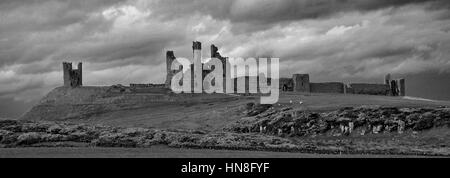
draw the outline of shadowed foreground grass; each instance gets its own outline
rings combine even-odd
[[[0,158],[362,158],[414,158],[422,156],[408,155],[381,155],[359,154],[312,154],[304,153],[282,152],[254,151],[224,150],[199,149],[177,148],[173,148],[161,145],[157,145],[149,148],[112,148],[90,147],[74,147],[52,148],[0,148]]]

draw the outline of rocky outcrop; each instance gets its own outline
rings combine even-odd
[[[124,128],[95,125],[43,122],[24,121],[16,120],[4,120],[0,122],[0,147],[18,147],[67,146],[87,146],[110,147],[148,147],[159,144],[164,144],[175,147],[221,148],[232,149],[269,149],[284,148],[284,146],[292,145],[292,142],[286,139],[276,137],[251,134],[221,133],[205,133],[200,131],[182,130],[164,130],[144,128]]]
[[[450,128],[450,108],[407,108],[385,107],[349,107],[329,112],[318,112],[298,111],[288,107],[281,108],[277,108],[269,106],[254,106],[248,103],[247,112],[249,116],[227,126],[224,130],[240,133],[262,133],[271,135],[288,136],[310,136],[325,135],[329,136],[358,135],[386,133],[404,133],[405,131],[414,132],[427,130],[441,127]]]
[[[60,123],[48,122],[16,121],[18,120],[4,120],[0,122],[0,147],[114,147],[149,147],[163,144],[172,147],[200,148],[221,149],[255,150],[278,151],[285,151],[315,153],[332,153],[336,154],[345,153],[352,154],[350,153],[393,154],[436,155],[443,155],[450,156],[448,139],[436,137],[429,138],[423,137],[402,139],[394,138],[385,139],[381,138],[370,138],[366,140],[358,139],[330,139],[326,138],[302,139],[294,139],[255,133],[238,133],[224,132],[206,133],[198,131],[186,130],[166,130],[143,128],[125,128],[94,125]],[[312,115],[309,117],[318,117]]]

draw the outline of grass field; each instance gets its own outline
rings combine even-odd
[[[85,87],[70,89],[61,87],[54,90],[45,97],[40,104],[35,107],[22,118],[28,120],[39,120],[62,121],[80,123],[99,124],[124,127],[144,127],[178,129],[190,129],[210,131],[220,130],[224,126],[229,123],[237,120],[242,117],[242,113],[247,102],[259,102],[259,97],[255,96],[236,96],[220,94],[201,95],[197,94],[166,95],[160,94],[112,94],[107,92],[105,87]],[[297,93],[289,92],[287,93],[281,93],[279,101],[275,106],[279,105],[282,107],[289,106],[300,110],[323,111],[327,111],[349,106],[359,106],[366,105],[371,106],[422,107],[450,106],[450,102],[444,101],[429,101],[404,99],[399,97],[364,95],[328,94],[318,93]]]
[[[314,154],[304,153],[282,152],[254,151],[222,150],[198,149],[174,148],[163,146],[154,146],[149,148],[121,148],[79,147],[46,148],[0,148],[0,158],[79,158],[159,158],[353,158],[362,158],[360,157],[369,158],[419,158],[422,156],[406,155],[375,155],[363,154],[365,155],[357,154]]]

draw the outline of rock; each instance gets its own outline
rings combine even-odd
[[[421,119],[414,125],[413,130],[418,131],[429,129],[433,127],[434,125],[434,119],[432,118],[423,118]]]
[[[126,91],[127,89],[128,88],[120,84],[115,84],[117,85],[113,85],[109,87],[107,91],[110,92],[117,92],[121,93]]]
[[[283,133],[281,128],[278,128],[277,133],[280,137]]]
[[[253,103],[247,103],[246,106],[246,110],[248,111],[252,110],[255,104]]]
[[[133,136],[131,137],[136,136],[142,134],[149,131],[148,129],[140,128],[126,128],[120,132],[126,135],[131,136]]]
[[[50,133],[57,134],[61,132],[62,128],[60,125],[55,124],[49,127],[48,128],[46,131],[48,133]]]
[[[6,130],[1,130],[0,128],[0,144],[10,144],[11,142],[15,142],[15,140],[11,140],[10,138],[14,133],[10,131]]]
[[[397,129],[398,127],[397,131],[400,135],[401,134],[404,132],[405,126],[405,122],[401,120],[399,120],[398,122],[398,126]]]
[[[136,147],[137,143],[135,139],[132,138],[134,137],[127,137],[125,134],[121,133],[105,133],[107,134],[99,135],[101,136],[97,139],[93,141],[93,143],[95,146],[114,147]]]
[[[56,142],[69,141],[69,137],[65,135],[57,134],[43,134],[42,136],[41,134],[41,139],[46,142]]]
[[[370,132],[375,134],[384,133],[390,133],[394,132],[400,134],[409,129],[420,131],[429,129],[440,126],[450,125],[450,110],[436,109],[399,108],[389,107],[378,107],[372,106],[370,107],[344,108],[334,111],[318,113],[314,112],[309,112],[294,110],[288,107],[280,108],[272,108],[268,111],[256,116],[251,116],[237,121],[227,130],[239,132],[250,132],[271,134],[278,135],[280,129],[296,136],[314,136],[318,134],[324,134],[332,131],[333,133],[338,132],[341,134],[348,135],[354,132],[358,128],[364,128],[363,134]],[[252,109],[253,114],[259,113],[256,108],[261,107],[256,105]],[[267,130],[262,128],[267,126]],[[287,136],[287,133],[282,136]]]
[[[0,129],[3,129],[5,127],[12,126],[16,126],[21,122],[17,120],[0,120]]]
[[[248,110],[246,115],[249,116],[255,116],[262,113],[272,107],[272,105],[268,104],[256,104],[258,105],[254,105],[250,110]]]
[[[339,129],[340,127],[340,131],[342,134],[345,133],[345,126],[342,124],[341,123]]]
[[[375,134],[379,134],[380,130],[381,132],[382,126],[383,125],[376,125],[378,126],[374,126],[373,129],[373,133]]]
[[[349,122],[350,121],[352,120],[349,118],[343,117],[341,117],[337,119],[337,122],[345,124]]]
[[[23,145],[29,145],[43,141],[41,139],[41,134],[40,134],[36,132],[27,132],[29,133],[24,133],[18,136],[17,141],[18,144]]]
[[[348,125],[349,130],[349,134],[351,134],[353,131],[354,127],[354,123],[353,122],[349,122],[349,127]]]

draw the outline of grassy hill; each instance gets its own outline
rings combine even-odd
[[[147,148],[162,144],[171,147],[279,151],[287,151],[308,153],[391,154],[426,155],[450,155],[450,102],[398,97],[380,96],[313,93],[281,93],[278,103],[271,105],[259,105],[259,96],[248,96],[221,94],[175,94],[168,92],[146,93],[116,92],[109,87],[84,87],[72,88],[60,87],[54,89],[18,121],[8,120],[0,121],[0,147],[22,147],[26,146],[39,147],[51,146],[104,147],[134,147]]]
[[[229,123],[237,120],[242,117],[247,103],[260,101],[258,96],[241,96],[221,94],[179,94],[157,93],[119,93],[108,91],[109,87],[86,87],[72,88],[60,87],[53,90],[20,119],[38,121],[42,120],[49,121],[62,121],[78,123],[87,123],[126,127],[142,127],[203,130],[209,131],[219,130]],[[284,107],[291,107],[295,110],[322,111],[329,111],[344,107],[371,106],[420,107],[427,107],[450,106],[450,102],[438,101],[412,100],[398,97],[363,95],[328,94],[314,93],[281,93],[279,101],[275,106]]]

